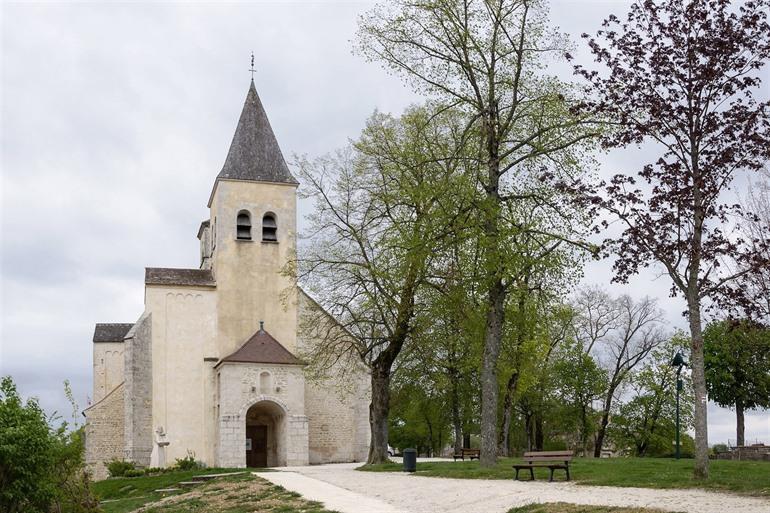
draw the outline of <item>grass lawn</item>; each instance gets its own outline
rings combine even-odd
[[[589,485],[658,488],[702,488],[717,491],[727,491],[750,495],[770,497],[770,462],[714,460],[710,462],[710,479],[702,483],[692,479],[693,460],[685,459],[680,460],[659,458],[610,458],[606,459],[576,458],[571,465],[570,474],[575,483]],[[522,460],[501,457],[497,466],[489,469],[482,469],[476,461],[418,462],[416,474],[426,476],[473,479],[513,479],[514,473],[511,464]],[[361,466],[362,471],[400,471],[402,466],[396,463]],[[548,480],[549,470],[538,468],[535,472],[537,480]],[[564,480],[564,471],[556,471],[555,480]],[[520,472],[520,478],[526,479],[528,473]]]
[[[587,506],[562,503],[548,503],[546,504],[534,504],[522,507],[513,508],[507,513],[657,513],[662,510],[642,508],[630,508],[599,506]]]
[[[245,469],[206,469],[197,471],[175,472],[154,476],[131,478],[114,478],[94,483],[94,490],[102,501],[101,506],[104,513],[126,513],[141,508],[142,513],[189,513],[193,512],[238,513],[333,513],[323,508],[323,504],[304,500],[301,496],[253,476],[249,473],[212,480],[192,488],[185,488],[178,492],[158,493],[156,489],[173,487],[181,481],[186,481],[196,475],[240,471]]]

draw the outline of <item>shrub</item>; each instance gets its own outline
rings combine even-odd
[[[55,418],[48,418],[35,399],[28,399],[24,404],[10,375],[0,379],[0,511],[10,513],[46,513],[50,511],[65,511],[69,513],[94,513],[98,511],[98,503],[91,492],[90,479],[83,465],[84,448],[82,428],[71,430],[65,421],[56,430],[50,426]],[[65,382],[65,393],[76,411],[69,384]]]
[[[31,512],[46,511],[56,492],[51,474],[55,456],[55,445],[45,414],[36,399],[32,398],[23,403],[11,378],[5,376],[0,384],[0,459],[2,466],[0,473],[0,511],[14,512],[27,511]]]
[[[135,465],[132,461],[127,461],[114,459],[107,464],[107,467],[110,477],[122,477],[126,476],[126,472],[130,471],[135,470]]]
[[[127,478],[140,477],[145,475],[145,474],[144,470],[140,469],[128,469],[124,472],[123,476]]]
[[[176,461],[175,468],[182,471],[196,470],[200,469],[205,468],[205,463],[195,460],[195,452],[188,450],[187,452],[187,456],[181,459],[177,458]]]
[[[725,444],[721,443],[719,444],[715,444],[712,448],[713,453],[716,454],[720,454],[729,452],[728,446]]]

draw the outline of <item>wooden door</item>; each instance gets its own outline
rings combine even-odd
[[[263,468],[267,466],[267,426],[246,426],[246,459],[247,467]]]

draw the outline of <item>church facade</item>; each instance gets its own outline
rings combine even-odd
[[[288,466],[365,460],[368,452],[370,387],[368,374],[364,368],[338,373],[333,368],[310,376],[304,358],[320,340],[315,332],[303,328],[314,315],[327,315],[299,286],[287,266],[296,256],[296,179],[290,174],[252,80],[224,167],[217,177],[208,201],[211,216],[200,224],[200,269],[145,268],[145,310],[134,324],[97,323],[93,339],[93,403],[86,411],[86,460],[96,479],[106,477],[106,463],[114,459],[130,460],[141,466],[163,467],[189,455],[213,467]]]

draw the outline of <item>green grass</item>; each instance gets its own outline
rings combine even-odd
[[[93,488],[97,496],[102,503],[102,508],[105,513],[125,513],[133,510],[145,504],[179,492],[161,493],[154,492],[158,489],[175,487],[179,482],[188,480],[197,475],[241,471],[245,469],[201,469],[203,470],[171,472],[155,476],[147,476],[131,478],[111,478],[93,483]]]
[[[269,483],[248,473],[219,478],[194,487],[166,494],[155,493],[156,489],[170,487],[200,474],[229,472],[243,469],[208,469],[201,471],[177,472],[154,476],[111,479],[95,483],[95,489],[103,501],[101,506],[104,513],[125,513],[141,507],[143,513],[333,513],[325,509],[321,503],[304,500],[300,495]]]
[[[661,510],[654,509],[599,506],[594,506],[578,505],[563,503],[548,503],[546,504],[534,504],[522,507],[513,508],[507,513],[647,513],[660,512]]]
[[[575,483],[587,485],[658,488],[701,488],[716,491],[726,491],[749,495],[770,497],[770,462],[714,460],[710,462],[710,478],[704,482],[692,480],[693,460],[685,459],[679,460],[659,458],[612,458],[606,459],[576,458],[571,465],[571,477]],[[418,475],[438,477],[477,479],[512,479],[514,475],[511,464],[522,460],[501,458],[496,467],[486,469],[480,467],[478,461],[418,462]],[[400,471],[403,467],[396,463],[363,466],[362,471]],[[535,473],[538,480],[548,480],[548,469],[537,469]],[[564,480],[564,471],[556,471],[555,480]],[[526,479],[529,472],[520,471],[520,479]]]

